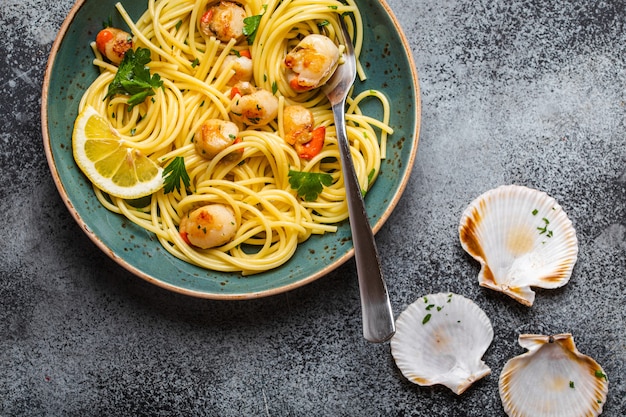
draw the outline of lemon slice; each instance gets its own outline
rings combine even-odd
[[[125,199],[135,199],[149,195],[159,190],[163,185],[162,173],[163,169],[138,150],[128,146],[118,133],[100,113],[90,106],[84,109],[78,116],[75,122],[73,133],[73,154],[76,162],[86,176],[99,188],[105,193]]]

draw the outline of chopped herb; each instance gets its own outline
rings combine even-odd
[[[376,170],[373,168],[368,175],[368,184],[371,184],[376,173]]]
[[[136,132],[136,128],[132,128],[130,132],[131,136],[134,136]]]
[[[431,313],[427,314],[424,318],[422,322],[422,324],[426,324],[431,318],[431,314],[429,314]]]
[[[538,214],[538,210],[536,209],[535,208],[532,212],[533,217],[534,216]]]
[[[103,28],[104,29],[108,28],[113,26],[112,19],[112,18],[110,15],[107,20],[102,22]]]
[[[145,66],[151,61],[150,50],[146,48],[139,48],[135,51],[129,49],[126,53],[113,80],[109,85],[106,99],[115,95],[128,95],[129,112],[136,105],[143,103],[146,98],[155,94],[154,89],[162,87],[163,83],[158,73],[151,76],[149,69]]]
[[[444,308],[442,306],[437,306],[437,311],[440,311]]]
[[[599,378],[602,378],[608,381],[607,376],[600,370],[596,370],[595,372],[595,376]]]
[[[205,103],[204,99],[200,104],[200,107],[203,107]]]
[[[241,53],[236,49],[231,49],[231,53],[237,57],[241,57]]]
[[[192,68],[194,68],[200,64],[200,62],[198,58],[196,58],[191,64]]]
[[[277,82],[275,80],[272,84],[272,94],[274,94],[275,95],[278,90]]]
[[[332,6],[328,6],[329,8],[333,10],[337,10],[338,8],[338,6],[334,5],[330,5]]]
[[[327,26],[331,23],[327,20],[323,20],[325,21],[318,22],[317,25],[320,29],[321,28],[325,26]]]
[[[176,23],[175,28],[177,32],[180,28],[183,22],[181,21],[183,20],[180,20]]]
[[[575,388],[574,382],[573,381],[569,381],[569,387],[573,389]]]
[[[427,303],[428,303],[428,298],[427,297],[423,297],[424,302]]]
[[[332,175],[325,173],[302,172],[300,171],[289,170],[288,177],[289,175],[289,182],[292,189],[297,190],[297,194],[301,197],[305,199],[305,201],[314,201],[322,191],[324,186],[328,186],[332,184]]]
[[[429,311],[436,306],[434,304],[430,304],[425,308],[428,312]]]
[[[538,230],[540,234],[546,234],[547,237],[552,237],[553,235],[553,231],[549,230],[548,227],[549,223],[550,223],[548,219],[544,217],[542,219],[544,223],[543,227],[537,227],[537,231]]]
[[[190,179],[186,170],[184,158],[180,156],[173,159],[165,168],[163,172],[164,184],[164,191],[166,194],[175,190],[180,191],[181,180],[185,187],[190,187]]]

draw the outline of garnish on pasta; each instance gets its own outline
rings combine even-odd
[[[333,233],[348,216],[333,116],[327,100],[320,88],[342,62],[343,45],[338,41],[339,19],[347,19],[358,57],[363,43],[363,24],[355,1],[247,0],[241,2],[205,0],[149,0],[144,14],[135,22],[119,2],[116,7],[128,29],[107,28],[94,43],[95,65],[101,72],[81,99],[79,113],[90,106],[109,121],[126,146],[136,149],[163,168],[164,187],[150,196],[146,207],[108,194],[106,189],[93,188],[104,208],[124,216],[156,236],[165,249],[174,256],[205,269],[253,274],[279,267],[292,257],[299,244],[317,234]],[[371,89],[348,100],[347,121],[355,168],[363,191],[374,185],[381,167],[387,137],[394,132],[389,125],[389,102],[382,92]],[[379,120],[362,113],[361,102],[377,99],[383,112]],[[362,66],[357,65],[361,82],[366,79]]]

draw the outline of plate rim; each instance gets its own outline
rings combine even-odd
[[[64,204],[80,228],[97,247],[119,265],[134,275],[152,284],[172,292],[198,298],[218,300],[238,300],[262,298],[287,292],[309,284],[336,269],[354,256],[354,246],[317,272],[297,281],[277,287],[264,290],[242,293],[227,293],[207,292],[184,288],[164,281],[150,274],[143,271],[118,255],[102,241],[98,235],[92,231],[73,204],[60,177],[51,147],[51,138],[49,133],[48,112],[49,89],[57,55],[64,39],[79,10],[89,0],[76,0],[64,20],[56,36],[49,53],[43,78],[40,115],[45,156],[57,190]],[[414,108],[413,133],[411,150],[404,176],[399,183],[397,190],[389,204],[372,227],[372,231],[375,235],[391,216],[406,188],[415,164],[420,135],[421,121],[421,101],[419,80],[415,63],[409,43],[395,15],[385,0],[371,0],[378,2],[383,8],[392,22],[396,33],[400,39],[408,61],[415,99]]]

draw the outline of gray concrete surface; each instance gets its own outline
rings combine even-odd
[[[377,237],[395,315],[421,295],[449,290],[473,299],[491,318],[496,336],[484,359],[493,372],[459,397],[442,387],[419,387],[407,381],[395,366],[388,344],[372,345],[362,340],[355,267],[353,261],[310,285],[282,295],[246,302],[220,302],[194,299],[161,290],[126,272],[93,245],[72,219],[55,190],[43,152],[39,114],[42,77],[50,45],[73,1],[3,0],[0,4],[0,184],[0,326],[0,416],[194,416],[504,416],[496,385],[505,360],[525,351],[516,344],[519,334],[572,332],[580,351],[595,358],[609,375],[610,389],[603,416],[626,416],[626,120],[626,2],[620,1],[388,0],[411,44],[420,78],[423,103],[422,131],[417,161],[404,197]],[[456,229],[462,209],[477,195],[500,184],[520,184],[543,190],[558,200],[575,224],[581,251],[570,284],[556,291],[540,291],[531,309],[477,285],[478,266],[461,250]]]

